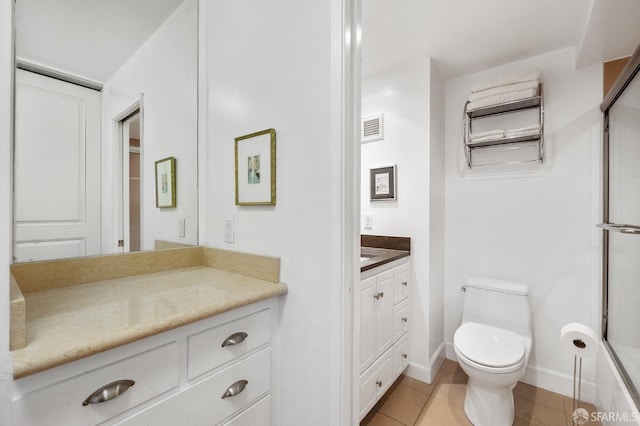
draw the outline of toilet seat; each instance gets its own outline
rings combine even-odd
[[[519,335],[511,331],[479,323],[468,322],[461,325],[456,331],[454,337],[454,347],[457,355],[463,358],[470,365],[483,371],[495,373],[509,373],[517,370],[526,362],[524,341]]]

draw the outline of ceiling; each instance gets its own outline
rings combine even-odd
[[[562,48],[572,47],[576,49],[576,66],[581,67],[630,55],[640,40],[640,0],[406,0],[363,0],[363,73],[365,77],[402,64],[426,57],[432,57],[445,78],[453,78]],[[154,31],[171,15],[184,0],[16,0],[16,49],[18,58],[101,83],[106,82]]]
[[[104,84],[132,55],[140,46],[185,0],[17,0],[15,5],[16,15],[16,55],[19,60],[23,60]]]
[[[420,58],[431,57],[446,78],[453,78],[552,51],[570,47],[576,48],[577,66],[585,66],[630,55],[640,40],[640,27],[636,24],[640,16],[640,2],[636,0],[538,0],[401,0],[363,0],[362,45],[362,69],[365,77]]]

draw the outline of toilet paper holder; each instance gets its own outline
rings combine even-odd
[[[585,349],[586,347],[586,345],[582,339],[574,339],[573,342],[574,346],[575,346],[580,349]]]
[[[572,418],[574,426],[578,418],[584,420],[584,416],[589,414],[585,410],[580,408],[581,398],[582,364],[583,357],[594,358],[597,354],[598,343],[599,339],[595,332],[590,328],[583,324],[577,323],[570,323],[561,328],[561,339],[562,343],[568,351],[574,355],[573,394]],[[576,398],[576,389],[577,391],[577,401]]]

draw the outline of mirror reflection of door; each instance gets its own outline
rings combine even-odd
[[[18,0],[15,4],[15,59],[17,68],[55,77],[52,81],[62,80],[97,89],[92,92],[97,101],[86,100],[86,124],[62,114],[73,110],[79,120],[78,108],[82,94],[55,95],[56,90],[17,87],[17,108],[16,171],[14,191],[14,260],[20,262],[125,252],[124,226],[127,228],[127,250],[150,250],[182,243],[192,245],[198,244],[197,171],[198,158],[197,139],[198,0],[125,0],[95,1],[60,0]],[[123,151],[129,156],[129,148],[122,148],[120,121],[129,117],[134,110],[119,116],[144,95],[148,95],[145,107],[140,101],[142,139],[140,175],[123,178]],[[179,207],[170,211],[156,209],[153,183],[154,161],[169,156],[180,158]],[[127,222],[122,221],[125,190],[132,211],[140,204],[140,221],[127,208]],[[21,135],[36,134],[43,147],[22,144]],[[140,194],[144,198],[142,203],[135,197],[137,176],[141,179]],[[177,224],[187,222],[185,237],[180,235]],[[97,145],[89,144],[93,130],[97,131]],[[87,148],[79,143],[86,132]],[[45,107],[52,106],[52,112],[43,112]]]
[[[141,231],[142,227],[141,220],[141,195],[142,182],[141,165],[142,146],[140,113],[138,109],[135,113],[125,119],[121,123],[122,134],[121,138],[122,144],[122,173],[122,207],[122,231],[123,251],[128,252],[141,251]]]
[[[14,261],[21,262],[101,254],[100,198],[101,194],[101,142],[100,115],[101,95],[99,91],[24,70],[16,71],[14,190],[15,216]]]

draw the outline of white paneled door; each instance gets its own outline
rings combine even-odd
[[[15,149],[15,197],[15,233],[14,260],[20,262],[100,254],[101,174],[100,145],[100,92],[23,70],[16,70]]]

